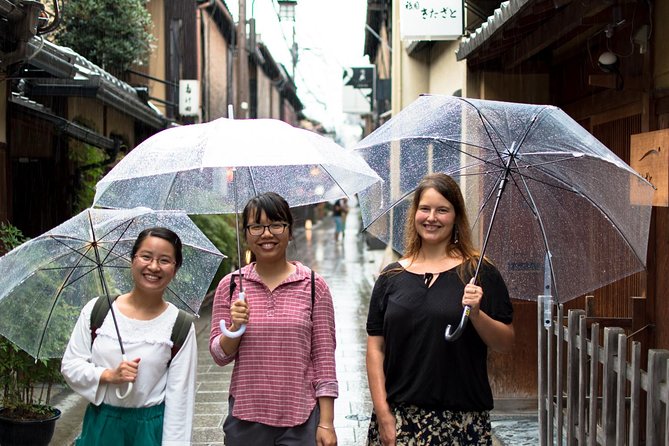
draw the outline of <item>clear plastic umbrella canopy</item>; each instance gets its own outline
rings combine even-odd
[[[182,210],[190,214],[235,213],[251,198],[263,192],[274,191],[284,197],[291,206],[299,206],[351,196],[380,179],[357,154],[340,146],[330,139],[310,131],[294,127],[281,121],[270,119],[236,120],[221,118],[210,122],[167,129],[145,140],[116,165],[97,185],[94,206],[108,208],[125,208],[144,205],[153,209],[169,209]]]
[[[503,274],[513,298],[535,301],[548,285],[555,301],[566,302],[645,268],[653,187],[618,157],[559,108],[554,107],[426,95],[419,98],[359,143],[355,148],[384,179],[359,195],[364,226],[369,232],[403,253],[404,223],[414,189],[425,174],[442,171],[453,177],[461,187],[479,246]]]
[[[196,313],[224,256],[195,225],[186,214],[175,212],[154,212],[144,207],[125,210],[88,209],[46,233],[26,242],[0,258],[0,333],[25,351],[37,358],[61,357],[82,307],[91,299],[97,296],[120,294],[131,291],[133,284],[130,268],[131,262],[130,252],[137,236],[145,228],[156,226],[167,227],[178,234],[183,243],[183,263],[163,297],[182,309]]]

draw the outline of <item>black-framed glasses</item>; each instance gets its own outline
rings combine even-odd
[[[162,257],[156,258],[150,255],[146,254],[138,254],[134,256],[139,262],[145,265],[151,264],[155,261],[162,267],[166,267],[172,265],[176,265],[175,261],[168,257]]]
[[[265,231],[267,228],[271,234],[275,235],[279,235],[284,233],[286,228],[289,226],[287,223],[278,222],[274,222],[268,225],[256,224],[247,225],[246,228],[250,234],[254,236],[258,236],[262,235]]]

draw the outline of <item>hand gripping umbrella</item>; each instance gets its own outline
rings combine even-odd
[[[145,228],[156,226],[168,227],[179,235],[183,246],[183,264],[165,293],[165,298],[179,308],[196,314],[223,256],[185,214],[176,212],[154,212],[144,207],[126,210],[88,209],[42,235],[26,242],[0,258],[0,333],[36,359],[61,357],[82,307],[95,296],[109,296],[129,291],[133,285],[130,269],[131,263],[130,253],[137,236]],[[121,355],[126,356],[113,309],[109,304],[117,333]]]
[[[171,128],[158,133],[141,143],[117,164],[96,186],[95,206],[109,208],[144,206],[154,209],[178,209],[190,214],[239,213],[239,207],[258,194],[273,191],[285,198],[291,207],[306,205],[351,196],[380,179],[360,156],[340,146],[330,139],[310,131],[294,127],[282,121],[271,119],[257,119],[239,120],[221,118],[210,122]]]
[[[443,172],[454,178],[460,186],[473,224],[473,235],[479,237],[481,253],[492,259],[506,280],[512,298],[535,301],[541,294],[562,303],[644,269],[654,188],[618,157],[560,109],[552,106],[509,103],[435,95],[421,97],[360,142],[355,149],[384,180],[360,193],[359,198],[365,229],[403,253],[404,223],[413,191],[423,176],[433,172]],[[469,309],[465,308],[458,328],[454,333],[447,327],[446,340],[456,340],[466,325]]]

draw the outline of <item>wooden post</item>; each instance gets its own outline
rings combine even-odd
[[[599,391],[598,389],[599,377],[599,354],[600,350],[599,333],[599,323],[593,323],[591,327],[591,340],[592,350],[591,355],[590,374],[591,378],[590,383],[589,421],[588,434],[588,446],[597,446],[597,415]]]
[[[651,349],[648,353],[647,388],[646,419],[646,445],[657,445],[661,444],[661,434],[664,427],[661,422],[662,408],[662,402],[658,396],[661,388],[660,384],[665,378],[667,371],[667,362],[669,359],[669,351],[663,350]]]
[[[616,425],[615,427],[616,418],[615,403],[616,384],[614,369],[614,362],[617,351],[618,335],[624,333],[622,329],[618,327],[606,327],[604,330],[604,352],[602,384],[603,388],[602,393],[603,394],[601,423],[603,427],[604,440],[602,444],[605,446],[615,446]]]
[[[617,375],[616,392],[617,396],[616,401],[616,444],[621,445],[625,443],[626,423],[626,398],[627,394],[626,390],[627,386],[627,339],[625,333],[620,333],[618,337],[617,361],[613,364],[617,364]]]
[[[547,357],[547,339],[550,335],[550,327],[545,327],[543,319],[544,303],[542,299],[537,299],[537,309],[538,313],[537,318],[538,342],[537,350],[538,363],[538,410],[539,436],[540,446],[548,446],[547,429],[547,382],[548,378]]]
[[[567,352],[567,424],[566,426],[567,446],[571,446],[575,445],[576,435],[576,422],[575,417],[578,412],[578,387],[579,371],[578,362],[579,358],[578,343],[578,333],[579,321],[581,317],[585,317],[585,311],[581,310],[570,310],[568,313],[568,329]]]

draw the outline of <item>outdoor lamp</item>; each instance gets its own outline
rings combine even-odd
[[[608,73],[613,73],[617,72],[618,66],[618,58],[616,54],[609,51],[605,51],[599,56],[598,60],[598,64],[601,70]]]

